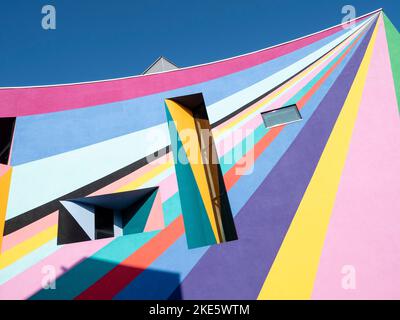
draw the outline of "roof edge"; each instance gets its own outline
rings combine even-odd
[[[114,81],[130,79],[142,77],[147,77],[152,76],[163,73],[169,73],[196,68],[219,63],[247,56],[288,44],[316,35],[345,24],[346,23],[339,23],[339,24],[332,26],[314,33],[310,34],[291,40],[268,47],[247,53],[223,59],[196,65],[192,66],[185,67],[177,69],[165,71],[148,74],[141,74],[137,75],[106,79],[98,80],[87,81],[72,83],[53,84],[47,85],[18,86],[0,87],[0,90],[13,89],[43,88],[54,87],[72,86],[76,85],[91,84]],[[383,8],[380,8],[371,12],[370,12],[346,22],[347,25],[350,22],[358,20],[378,13],[383,12]],[[161,55],[156,61],[162,57]]]

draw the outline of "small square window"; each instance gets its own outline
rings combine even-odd
[[[295,122],[302,120],[302,118],[297,106],[298,105],[293,105],[287,106],[280,108],[261,113],[264,123],[267,128],[271,128]]]

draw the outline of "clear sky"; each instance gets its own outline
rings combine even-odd
[[[343,17],[342,7],[347,4],[353,5],[358,16],[383,7],[386,13],[399,30],[400,26],[400,0],[275,0],[64,0],[1,0],[0,9],[0,86],[16,86],[66,83],[97,80],[128,76],[139,74],[149,66],[158,56],[163,55],[181,67],[205,63],[246,53],[300,37],[340,23]],[[42,15],[41,10],[45,4],[53,5],[56,9],[56,30],[44,30],[41,25]]]

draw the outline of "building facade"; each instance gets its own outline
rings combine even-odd
[[[341,299],[400,298],[400,200],[398,194],[400,183],[400,34],[380,9],[355,20],[290,42],[241,56],[198,66],[120,79],[63,85],[0,89],[1,162],[0,167],[0,299]]]

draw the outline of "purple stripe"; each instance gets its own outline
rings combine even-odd
[[[374,29],[370,28],[367,35],[345,68],[297,138],[265,180],[238,214],[235,221],[238,232],[239,240],[210,248],[171,297],[173,299],[178,291],[184,299],[256,299],[284,238],[312,176],[356,75]]]

